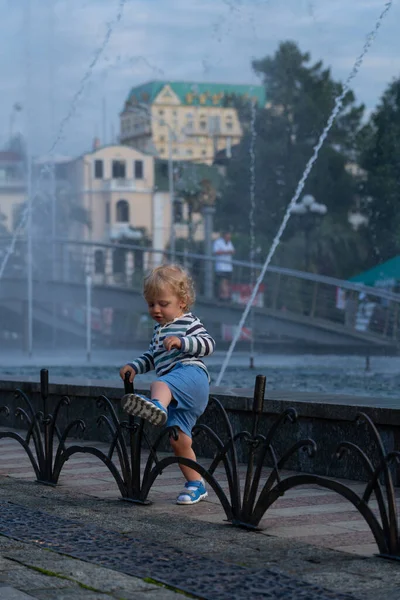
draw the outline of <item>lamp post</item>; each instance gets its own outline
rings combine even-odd
[[[19,102],[15,102],[13,106],[10,114],[9,123],[9,141],[11,142],[13,137],[14,131],[14,126],[17,113],[22,111],[22,106]]]
[[[308,271],[310,267],[310,235],[312,230],[315,225],[315,221],[317,216],[323,217],[327,212],[327,205],[320,203],[318,203],[312,195],[308,194],[302,197],[301,201],[297,203],[292,207],[291,212],[302,217],[304,223],[303,227],[305,239],[305,270]]]
[[[212,239],[213,227],[213,218],[215,211],[216,191],[208,181],[203,182],[202,205],[204,228],[205,252],[207,259],[205,263],[204,276],[204,294],[207,299],[213,299],[213,274],[214,264],[212,260],[213,254],[213,243]]]
[[[168,123],[168,173],[169,191],[171,207],[171,213],[170,211],[171,218],[170,239],[171,261],[173,264],[175,261],[176,242],[175,223],[175,209],[174,205],[175,201],[174,184],[173,164],[172,155],[172,129]]]

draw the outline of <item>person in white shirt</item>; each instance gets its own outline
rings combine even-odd
[[[231,240],[231,232],[223,232],[221,236],[213,242],[213,254],[218,258],[215,262],[216,288],[219,300],[229,301],[231,298],[231,283],[233,268],[232,261],[232,257],[235,251],[234,247]]]

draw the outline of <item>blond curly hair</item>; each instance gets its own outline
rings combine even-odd
[[[167,287],[181,300],[185,303],[184,311],[188,311],[195,301],[195,293],[193,280],[187,271],[179,265],[175,264],[166,264],[155,268],[145,277],[143,291],[146,301],[151,301],[159,292]]]

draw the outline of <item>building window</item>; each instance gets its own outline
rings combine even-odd
[[[187,149],[187,150],[186,152],[187,156],[191,156],[193,155],[193,151],[191,149]]]
[[[125,272],[126,258],[126,252],[124,249],[120,248],[116,248],[113,252],[113,273],[116,274],[124,274]]]
[[[183,200],[180,198],[176,198],[174,201],[174,208],[173,212],[174,216],[174,222],[177,223],[182,223],[183,219]]]
[[[110,222],[110,216],[111,218],[110,209],[110,202],[106,202],[105,207],[105,221],[108,225]]]
[[[208,121],[209,131],[211,135],[215,135],[220,133],[220,117],[218,116],[211,116]]]
[[[159,141],[161,142],[165,142],[165,137],[166,136],[162,135],[159,137]]]
[[[232,139],[229,135],[226,139],[226,158],[231,158],[232,156]]]
[[[126,168],[125,161],[115,160],[113,160],[112,165],[112,178],[115,179],[125,179],[126,175]]]
[[[13,230],[16,230],[21,224],[23,213],[21,209],[22,204],[14,204],[12,208],[12,224]]]
[[[137,179],[143,179],[144,175],[143,162],[142,160],[135,160],[134,163],[134,178]]]
[[[103,160],[95,160],[95,170],[94,168],[95,174],[95,179],[103,179]]]
[[[125,200],[119,200],[116,205],[116,220],[118,223],[125,222],[129,222],[129,205],[127,201]]]
[[[204,131],[207,129],[207,125],[206,121],[201,120],[200,123],[200,129]]]
[[[162,109],[158,111],[158,114],[161,116],[165,115],[164,114],[164,109],[163,111]]]
[[[187,113],[186,116],[186,127],[188,131],[194,130],[193,129],[193,114],[191,113]]]
[[[201,153],[204,157],[205,155],[206,157],[207,151],[203,149]]]
[[[159,152],[160,154],[164,154],[165,152],[165,148],[161,147],[159,150]]]
[[[104,252],[101,250],[96,250],[95,253],[94,257],[95,267],[95,273],[98,274],[104,274],[105,270],[105,261]]]

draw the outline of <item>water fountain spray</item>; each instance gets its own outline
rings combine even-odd
[[[124,6],[128,0],[119,0],[119,6],[117,14],[114,20],[108,23],[106,33],[103,41],[96,51],[90,64],[80,83],[78,89],[75,93],[66,116],[61,121],[57,135],[49,151],[50,155],[54,150],[62,138],[65,127],[75,113],[79,101],[91,76],[94,69],[108,44],[114,29],[121,20],[122,18]]]
[[[384,8],[378,18],[372,31],[368,35],[361,52],[344,84],[342,92],[335,99],[334,107],[314,149],[313,153],[308,162],[285,213],[282,222],[274,239],[254,288],[242,315],[223,363],[216,382],[217,387],[220,384],[244,325],[261,283],[265,275],[267,269],[273,256],[288,222],[293,208],[299,198],[307,179],[318,156],[320,150],[336,118],[342,107],[343,101],[349,90],[351,81],[355,78],[357,74],[365,56],[369,50],[385,17],[393,4],[393,0],[385,3]]]
[[[255,219],[256,203],[255,199],[256,183],[256,170],[255,172],[256,160],[255,146],[256,140],[256,102],[252,98],[250,102],[251,112],[251,136],[249,152],[250,156],[250,210],[249,214],[250,236],[250,260],[251,264],[250,279],[250,290],[252,290],[254,285],[255,269],[254,271],[255,249],[256,242],[255,237]],[[251,319],[250,350],[250,368],[254,368],[254,311],[251,311],[250,315]]]
[[[55,150],[62,138],[66,126],[74,114],[80,99],[92,74],[94,69],[105,50],[108,44],[115,26],[121,21],[125,4],[128,0],[119,0],[119,5],[117,14],[114,20],[108,23],[106,33],[102,43],[96,50],[93,58],[88,67],[70,104],[67,114],[61,121],[55,138],[49,150],[49,155],[53,154]],[[23,213],[19,224],[16,229],[0,266],[0,281],[8,261],[14,250],[17,239],[19,234],[23,229],[28,220],[29,214],[28,207]],[[38,185],[45,171],[42,169],[38,181]]]
[[[27,348],[29,357],[32,357],[33,343],[33,256],[32,233],[32,167],[31,144],[31,114],[29,97],[31,92],[31,74],[32,70],[31,61],[31,0],[27,0],[24,14],[25,44],[26,87],[26,97],[27,101],[26,120],[27,131],[26,136],[27,200],[27,206],[26,210],[27,216],[27,279],[28,317],[27,321],[28,327],[27,335],[28,341]]]

